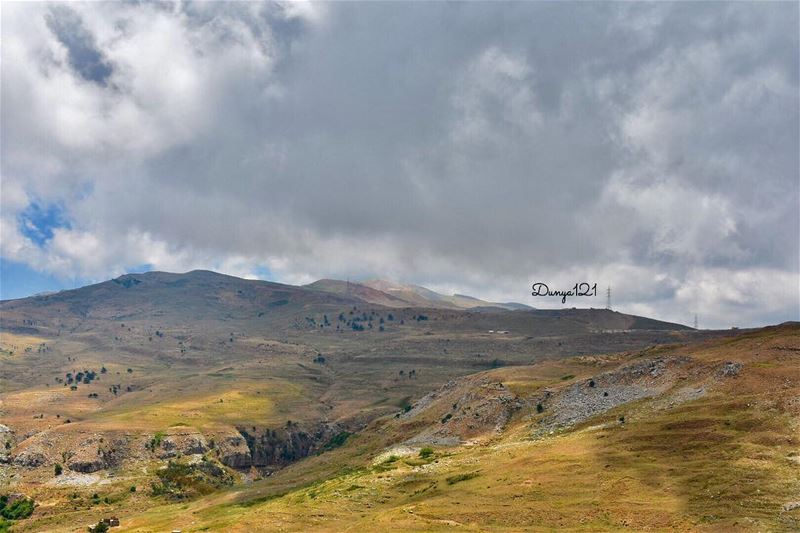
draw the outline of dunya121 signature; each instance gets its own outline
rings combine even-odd
[[[562,304],[566,302],[567,297],[578,296],[597,296],[597,284],[590,285],[589,283],[576,283],[572,289],[566,291],[562,290],[550,290],[547,284],[539,282],[532,285],[532,296],[562,296]]]

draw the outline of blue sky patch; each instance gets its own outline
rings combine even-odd
[[[84,284],[84,280],[73,279],[69,280],[61,279],[51,275],[39,272],[25,264],[0,257],[0,299],[5,300],[25,297],[44,292],[56,291],[76,287]]]
[[[18,220],[20,232],[26,237],[40,247],[44,246],[53,236],[56,228],[64,227],[69,228],[70,224],[64,208],[57,204],[43,204],[36,202],[32,202],[29,206],[18,215]]]

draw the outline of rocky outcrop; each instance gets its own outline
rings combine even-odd
[[[742,363],[729,361],[723,364],[719,370],[717,374],[720,377],[733,377],[738,376],[743,366]]]
[[[220,462],[229,467],[237,469],[244,469],[248,468],[252,465],[252,461],[249,448],[243,436],[237,433],[221,436],[217,442],[217,446]]]
[[[216,445],[220,462],[225,465],[237,469],[246,469],[251,467],[266,468],[279,468],[305,457],[316,451],[323,443],[328,441],[340,428],[334,425],[318,425],[309,430],[293,424],[280,428],[239,428],[237,434],[231,434],[218,438]]]
[[[547,414],[540,423],[545,428],[563,427],[572,426],[598,414],[608,411],[618,406],[640,399],[653,397],[664,392],[675,383],[675,369],[689,364],[692,360],[688,357],[658,358],[637,362],[613,371],[607,372],[569,386],[553,398],[543,398],[540,404],[546,408]]]
[[[83,473],[91,473],[108,467],[99,449],[94,446],[87,446],[79,449],[67,462],[67,466],[73,471]]]
[[[15,455],[13,459],[13,465],[29,468],[35,468],[46,464],[50,462],[48,457],[42,448],[36,445],[32,445],[27,447]]]
[[[546,392],[537,402],[546,414],[539,422],[540,427],[537,433],[541,434],[559,427],[569,427],[619,406],[638,400],[658,396],[671,391],[661,404],[668,407],[703,396],[719,380],[738,376],[743,367],[742,363],[729,361],[711,365],[700,363],[687,356],[661,357],[636,362],[573,384],[556,393]],[[683,380],[689,378],[691,385],[677,386]]]
[[[14,432],[7,426],[0,424],[0,463],[7,463],[11,461],[10,449],[14,446],[15,443]]]
[[[103,436],[95,435],[79,443],[76,449],[65,455],[68,468],[76,472],[85,473],[90,473],[109,468],[116,465],[124,453],[124,449],[127,443],[124,439],[117,439],[109,443]]]
[[[486,376],[479,379],[469,378],[456,382],[451,382],[422,400],[404,418],[414,418],[432,409],[439,418],[424,430],[405,442],[410,445],[455,445],[468,439],[501,431],[516,411],[524,406],[525,402],[503,384]]]
[[[253,466],[262,467],[280,467],[305,457],[314,451],[319,443],[331,437],[333,431],[326,426],[320,426],[311,431],[305,430],[295,426],[274,429],[270,428],[258,431],[239,429],[240,433],[244,438],[249,449]]]
[[[209,450],[209,446],[204,436],[198,431],[175,432],[163,438],[157,452],[157,456],[162,459],[172,458],[181,455],[186,455],[203,454]]]

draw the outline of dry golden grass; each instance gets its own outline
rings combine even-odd
[[[215,494],[190,503],[164,504],[125,517],[122,531],[161,531],[177,528],[188,531],[443,531],[458,528],[470,531],[614,531],[791,531],[800,527],[799,511],[781,512],[784,502],[800,499],[800,473],[793,457],[800,452],[798,429],[800,374],[798,333],[796,328],[743,338],[738,342],[711,343],[695,347],[689,352],[702,363],[741,361],[746,365],[737,378],[719,382],[707,396],[670,406],[655,399],[624,405],[588,421],[571,431],[533,441],[528,419],[520,417],[500,435],[455,448],[439,448],[430,459],[385,452],[381,459],[373,459],[381,449],[381,423],[343,448],[299,463],[271,479]],[[558,386],[563,375],[581,376],[588,363],[595,373],[615,360],[589,361],[584,359],[524,368],[496,370],[512,388],[529,391],[541,386]],[[683,347],[661,355],[688,353]]]
[[[47,340],[43,338],[35,336],[6,332],[0,332],[0,356],[11,357],[15,355],[19,355],[34,352],[45,348],[47,344]]]

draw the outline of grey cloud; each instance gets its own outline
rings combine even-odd
[[[85,28],[79,15],[65,5],[53,5],[45,17],[48,27],[62,44],[67,48],[70,66],[85,80],[105,85],[112,74],[113,69],[96,46],[94,38]]]
[[[706,310],[724,324],[739,306],[713,296],[736,273],[742,288],[766,272],[798,277],[798,8],[796,4],[708,3],[359,3],[323,4],[324,13],[306,17],[290,4],[212,3],[131,7],[77,5],[71,22],[57,32],[96,49],[97,57],[121,67],[117,88],[103,92],[101,111],[119,119],[88,123],[92,136],[79,150],[52,136],[44,120],[25,127],[15,111],[3,105],[5,169],[12,180],[32,169],[27,151],[46,144],[61,164],[37,181],[89,181],[93,193],[68,202],[74,232],[84,231],[112,250],[127,241],[126,262],[217,267],[225,264],[266,265],[285,281],[326,276],[388,275],[503,299],[524,299],[531,278],[593,275],[620,288],[621,302],[669,318],[686,312],[682,286],[707,295]],[[749,292],[753,322],[765,317],[798,318],[798,302]],[[172,32],[169,48],[127,55],[125,45],[156,21]],[[102,277],[125,267],[125,262],[93,263],[91,270],[77,259],[52,264]],[[138,234],[163,245],[173,259],[137,251]],[[148,66],[157,52],[165,70],[156,93]],[[92,117],[92,112],[65,98],[45,103]],[[3,100],[18,97],[10,80],[3,77]],[[124,135],[130,125],[152,142]],[[121,20],[128,21],[123,32],[108,29]],[[104,39],[90,40],[92,32],[103,32]]]

